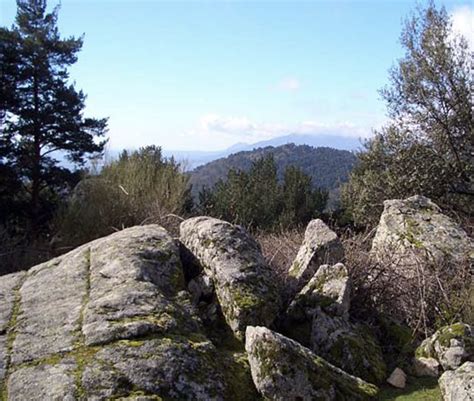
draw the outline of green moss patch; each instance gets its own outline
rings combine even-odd
[[[388,386],[381,387],[378,400],[383,401],[442,401],[442,396],[436,378],[416,378],[409,376],[407,382],[407,386],[403,389],[397,389],[387,385]]]

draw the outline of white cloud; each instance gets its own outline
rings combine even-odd
[[[283,79],[278,83],[277,87],[278,89],[291,92],[296,91],[300,89],[301,85],[300,81],[297,78],[293,77],[288,77]]]
[[[192,137],[195,143],[207,144],[212,143],[218,149],[232,145],[237,142],[253,143],[285,135],[292,134],[319,135],[318,134],[343,136],[359,138],[370,136],[372,132],[370,128],[357,125],[350,122],[342,121],[332,124],[313,121],[304,121],[293,123],[277,123],[259,122],[251,121],[248,117],[223,116],[215,114],[206,114],[200,118],[195,128],[187,133],[185,137]]]
[[[473,31],[474,23],[474,8],[467,6],[455,8],[451,14],[451,18],[453,26],[453,30],[457,33],[463,35],[466,39],[471,49],[474,49],[474,29]]]
[[[245,117],[222,117],[218,115],[214,114],[208,114],[201,117],[199,123],[200,128],[206,131],[214,131],[232,135],[245,135],[248,133],[254,132],[257,128],[257,126]]]

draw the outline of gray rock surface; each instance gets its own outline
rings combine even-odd
[[[52,365],[48,364],[37,366],[26,367],[17,369],[9,376],[8,383],[8,401],[42,400],[65,401],[71,401],[76,400],[78,396],[75,378],[75,371],[77,366],[73,360],[65,360]]]
[[[124,339],[156,333],[192,331],[198,330],[198,323],[186,308],[186,300],[177,298],[178,294],[185,288],[183,273],[177,245],[169,234],[161,227],[149,226],[129,228],[124,236],[111,236],[90,245],[90,266],[88,302],[84,310],[83,334],[87,345],[101,344],[120,339]],[[117,250],[127,250],[122,253]]]
[[[260,393],[267,399],[278,401],[297,400],[309,401],[314,400],[337,401],[352,400],[363,400],[375,397],[378,391],[377,387],[367,383],[360,379],[350,375],[330,364],[320,357],[298,343],[264,327],[256,327],[248,326],[246,334],[246,346],[254,382]]]
[[[5,335],[0,335],[0,380],[1,382],[4,378],[6,373],[7,365],[7,336]]]
[[[92,363],[86,365],[82,379],[82,386],[87,396],[97,399],[106,399],[112,396],[130,394],[136,388],[149,395],[156,394],[168,399],[185,400],[224,400],[227,386],[223,372],[220,368],[215,347],[205,337],[196,335],[193,339],[175,336],[142,341],[124,341],[102,349],[94,355]]]
[[[220,400],[229,399],[231,394],[244,394],[240,400],[255,400],[256,389],[251,385],[250,367],[241,353],[218,349],[204,333],[201,321],[192,304],[190,294],[186,291],[179,251],[175,242],[163,228],[155,225],[130,228],[84,245],[62,256],[30,269],[24,276],[4,276],[0,282],[0,295],[5,302],[0,304],[1,327],[0,338],[0,394],[7,400],[84,400],[133,399]]]
[[[207,275],[212,279],[224,317],[238,339],[242,339],[245,334],[245,330],[248,325],[270,325],[274,319],[279,308],[280,298],[273,272],[265,261],[258,245],[243,228],[218,219],[207,217],[195,217],[182,222],[180,226],[180,240],[198,259]]]
[[[287,314],[292,316],[299,315],[309,315],[311,310],[320,307],[323,311],[332,316],[339,316],[348,318],[350,305],[350,292],[351,286],[349,274],[347,269],[341,262],[332,266],[328,265],[321,265],[313,277],[297,295],[291,303]]]
[[[388,383],[394,387],[402,389],[405,388],[406,384],[407,375],[406,374],[403,370],[397,367],[394,370],[390,375],[387,380],[387,384]]]
[[[436,359],[432,358],[419,357],[415,357],[413,361],[413,372],[415,376],[422,377],[439,377],[440,371],[439,373],[440,364]]]
[[[310,347],[310,343],[313,317],[317,311],[322,310],[330,316],[340,316],[347,319],[349,315],[350,301],[350,291],[351,287],[350,278],[347,269],[341,262],[333,266],[327,265],[321,265],[313,277],[295,297],[288,307],[282,320],[283,333],[293,339],[298,341],[305,346]]]
[[[26,272],[20,272],[1,276],[0,284],[0,335],[5,334],[7,330],[13,310],[14,302],[17,295],[17,291],[25,276]]]
[[[450,262],[454,265],[468,261],[474,262],[474,244],[463,229],[449,217],[441,213],[440,208],[426,197],[420,196],[415,196],[402,200],[388,200],[384,202],[384,209],[373,241],[371,253],[373,257],[386,263],[396,264],[399,270],[409,277],[414,274],[413,269],[417,263],[443,263]]]
[[[334,264],[340,262],[344,257],[344,250],[341,242],[336,233],[329,229],[321,219],[315,219],[310,222],[306,229],[303,242],[293,263],[289,270],[289,275],[297,280],[297,290],[301,289],[316,272],[321,265],[326,264]]]
[[[439,382],[444,401],[474,401],[474,362],[466,362],[454,371],[447,371],[440,377]]]
[[[357,376],[371,383],[379,384],[385,380],[386,376],[386,366],[383,357],[381,348],[374,336],[371,333],[368,327],[353,324],[344,318],[340,317],[332,317],[321,311],[315,314],[313,318],[310,348],[317,354],[324,358],[329,362],[349,373]]]
[[[443,327],[437,331],[430,337],[423,341],[416,351],[416,357],[432,358],[436,359],[445,370],[450,370],[458,368],[464,361],[474,361],[474,328],[468,324],[462,323],[456,323],[451,325]]]
[[[8,344],[8,336],[11,331],[9,326],[15,323],[12,319],[12,315],[14,312],[15,301],[18,296],[18,290],[25,276],[25,272],[11,274],[2,276],[0,280],[0,382],[4,379],[8,362],[7,359],[8,352],[7,348]]]
[[[61,352],[68,352],[73,350],[75,344],[80,338],[80,324],[82,307],[86,292],[89,263],[87,247],[81,247],[71,252],[65,257],[60,257],[31,268],[19,292],[20,298],[11,358],[13,364],[25,363],[52,355]]]

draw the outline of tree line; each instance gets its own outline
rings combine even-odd
[[[0,27],[0,234],[2,255],[17,247],[22,255],[38,241],[43,244],[51,242],[65,249],[131,225],[149,223],[165,224],[177,216],[207,214],[241,224],[253,230],[274,230],[303,226],[312,218],[321,216],[327,203],[327,191],[313,186],[311,177],[294,165],[288,165],[278,178],[276,161],[270,153],[254,161],[248,170],[231,169],[213,185],[206,187],[193,200],[188,176],[175,160],[164,158],[159,147],[154,146],[123,154],[96,173],[87,170],[86,161],[102,155],[106,141],[107,118],[84,118],[86,95],[70,82],[68,68],[75,63],[84,37],[61,38],[57,27],[58,7],[47,13],[45,0],[17,0],[17,16],[12,28]],[[391,120],[366,142],[348,182],[342,186],[342,205],[336,216],[343,216],[339,223],[362,227],[376,225],[385,199],[422,194],[430,197],[442,207],[469,221],[473,215],[474,173],[473,76],[470,69],[473,53],[464,37],[454,34],[447,11],[429,2],[426,7],[420,7],[406,20],[402,30],[401,42],[406,54],[390,69],[388,85],[381,90]],[[39,260],[32,260],[24,264],[14,261],[14,266],[25,267]],[[66,157],[69,167],[59,161]]]

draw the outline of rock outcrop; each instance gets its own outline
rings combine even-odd
[[[455,370],[447,371],[441,376],[439,382],[444,401],[474,401],[474,362],[467,362]]]
[[[346,373],[330,364],[295,341],[274,332],[264,327],[254,327],[248,326],[246,336],[246,346],[254,382],[260,393],[267,399],[278,401],[295,400],[325,400],[329,401],[334,400],[342,401],[347,400],[365,400],[376,396],[378,391],[377,387]]]
[[[304,240],[292,265],[289,270],[289,276],[293,278],[297,281],[297,290],[301,289],[316,272],[321,265],[326,264],[334,264],[340,262],[344,257],[344,250],[341,242],[336,233],[328,228],[321,219],[315,219],[310,222],[305,230]]]
[[[184,221],[180,227],[180,240],[196,257],[202,266],[206,275],[212,280],[218,300],[227,323],[239,339],[243,339],[246,327],[250,325],[260,325],[269,326],[275,318],[280,306],[280,297],[273,274],[261,253],[259,245],[243,228],[218,219],[207,217],[196,217]]]
[[[0,289],[0,309],[0,352],[2,363],[2,393],[7,400],[84,399],[134,398],[138,395],[171,399],[208,400],[224,400],[237,390],[229,372],[238,373],[240,382],[245,382],[246,375],[250,378],[248,367],[234,359],[233,353],[221,353],[205,335],[199,318],[193,309],[189,294],[185,290],[185,283],[178,248],[175,242],[163,228],[153,225],[131,228],[85,245],[67,254],[31,269],[26,273],[2,277]]]
[[[324,358],[329,362],[351,374],[355,375],[371,383],[378,384],[384,381],[386,377],[386,366],[383,357],[381,348],[376,339],[371,333],[368,327],[351,323],[347,320],[341,317],[332,317],[323,312],[317,312],[313,319],[311,335],[311,349],[317,354]]]
[[[416,357],[429,358],[433,358],[438,361],[444,370],[452,370],[458,368],[464,361],[474,361],[474,327],[463,323],[456,323],[442,328],[437,331],[430,337],[423,341],[416,351]]]
[[[283,320],[283,330],[284,334],[306,346],[332,364],[371,383],[380,383],[384,381],[386,374],[386,368],[383,358],[381,349],[376,340],[371,334],[369,329],[359,325],[352,324],[349,320],[351,282],[347,268],[341,262],[332,266],[322,264],[307,285],[296,295],[290,305]]]
[[[278,400],[367,400],[377,396],[377,384],[385,382],[387,372],[381,348],[370,328],[350,316],[351,278],[348,267],[339,262],[343,257],[342,245],[336,234],[319,220],[311,221],[303,244],[283,288],[266,262],[258,245],[243,228],[214,218],[197,217],[182,222],[179,241],[158,225],[133,227],[81,246],[70,252],[23,272],[2,276],[0,282],[0,397],[2,401],[39,400],[222,400],[245,401],[265,399]],[[444,252],[431,236],[445,235],[448,249],[454,248],[454,237],[459,239],[459,252],[453,252],[453,260],[463,260],[469,252],[470,242],[424,197],[386,203],[386,213],[374,243],[374,256],[392,240],[402,242],[401,252],[422,245],[433,257]],[[438,363],[446,371],[439,381],[446,400],[469,400],[473,385],[473,364],[474,354],[473,327],[459,322],[439,330],[418,348],[414,368],[417,375],[438,375]],[[400,355],[411,340],[411,334],[397,328],[402,335],[389,337],[393,323],[387,323],[377,334],[381,340],[384,329]],[[409,227],[408,235],[395,227]],[[290,304],[286,298],[289,293],[294,297]],[[445,224],[434,229],[429,224]],[[285,306],[280,298],[284,291]]]
[[[419,262],[430,264],[436,263],[441,264],[447,263],[456,264],[463,263],[467,261],[474,262],[474,244],[467,234],[452,219],[441,213],[440,208],[426,197],[420,196],[414,196],[403,200],[388,200],[384,202],[384,209],[373,241],[371,254],[375,258],[389,264],[396,265],[399,271],[409,277],[413,275],[415,267]]]

